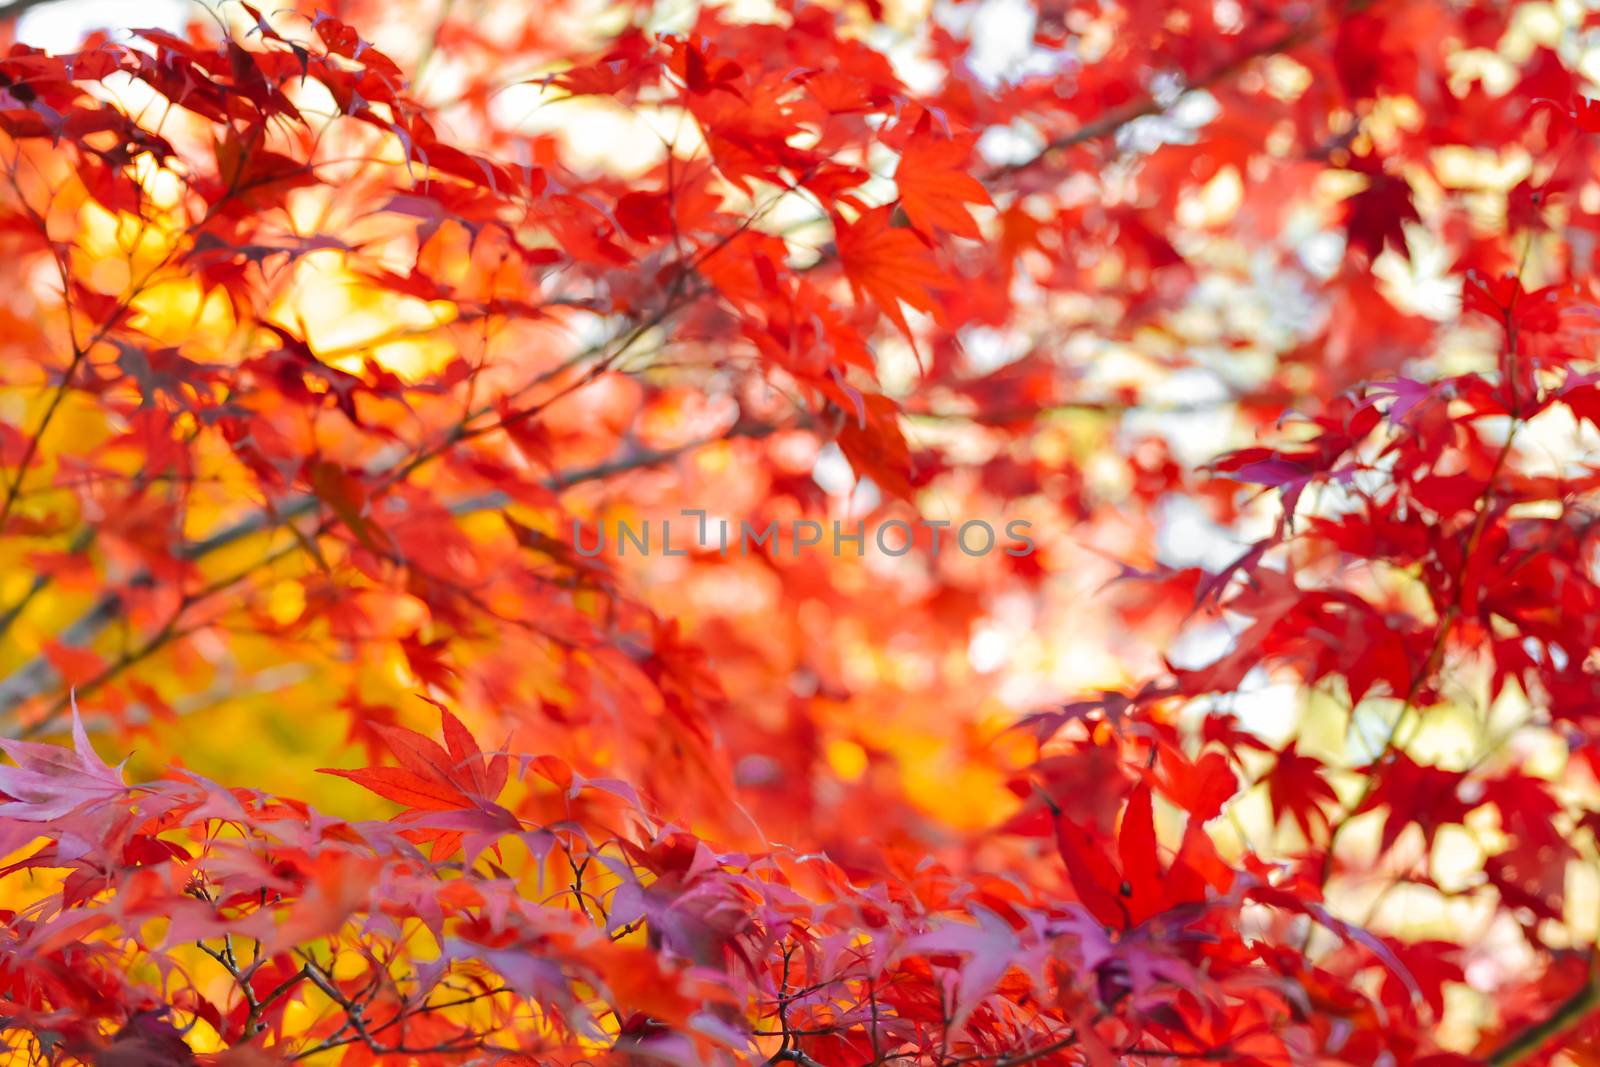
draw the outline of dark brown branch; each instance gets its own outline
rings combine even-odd
[[[1588,978],[1584,985],[1561,1004],[1547,1018],[1512,1035],[1486,1058],[1486,1062],[1493,1067],[1510,1067],[1525,1062],[1543,1050],[1549,1044],[1565,1035],[1585,1021],[1600,1005],[1600,952],[1591,952]]]
[[[998,166],[982,177],[986,183],[1005,179],[1037,166],[1063,151],[1114,135],[1126,126],[1139,119],[1165,113],[1173,104],[1161,104],[1153,95],[1148,94],[1111,110],[1089,123],[1051,139],[1032,158]],[[1238,73],[1257,60],[1285,52],[1315,39],[1325,30],[1319,16],[1313,16],[1304,22],[1290,26],[1256,46],[1248,49],[1180,85],[1174,95],[1174,101],[1192,92],[1208,88]],[[1347,5],[1341,17],[1350,17],[1370,7],[1374,0],[1356,0]]]
[[[9,2],[0,3],[0,20],[15,19],[33,8],[59,1],[57,0],[9,0]]]
[[[305,962],[301,973],[345,1014],[346,1023],[321,1043],[296,1054],[292,1059],[299,1060],[321,1052],[360,1042],[377,1055],[444,1055],[469,1052],[483,1047],[483,1041],[448,1041],[425,1047],[405,1046],[403,1035],[400,1044],[386,1045],[377,1040],[378,1035],[410,1018],[479,1000],[506,992],[502,987],[436,1004],[423,1003],[413,1010],[402,1007],[387,1021],[375,1023],[365,1018],[362,1004],[341,993],[326,970],[307,954],[303,954]],[[341,1037],[345,1029],[353,1031],[353,1036]]]

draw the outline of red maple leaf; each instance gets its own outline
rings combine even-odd
[[[1324,776],[1322,763],[1313,757],[1299,754],[1296,742],[1292,742],[1278,753],[1273,768],[1262,780],[1267,784],[1269,800],[1274,811],[1280,818],[1286,814],[1293,818],[1308,841],[1314,840],[1313,828],[1320,826],[1322,832],[1329,828],[1329,819],[1323,804],[1337,804],[1337,795]]]
[[[436,862],[454,853],[469,832],[498,833],[516,825],[516,819],[495,803],[508,779],[508,757],[502,752],[487,759],[469,731],[447,710],[438,704],[445,747],[413,730],[377,724],[373,726],[401,766],[397,767],[371,767],[352,770],[324,769],[320,772],[340,776],[407,808],[400,818],[409,822],[429,822],[428,827],[410,832],[418,843],[432,842],[432,855]],[[447,820],[425,818],[430,814],[461,812],[488,817]]]
[[[950,280],[935,264],[926,246],[912,231],[891,226],[892,208],[885,206],[864,213],[854,224],[837,224],[837,244],[846,276],[855,292],[868,295],[909,339],[910,329],[899,305],[903,303],[918,310],[931,313],[937,306],[935,293],[950,286]]]
[[[1365,189],[1345,201],[1345,221],[1350,247],[1360,249],[1371,259],[1375,258],[1388,246],[1404,256],[1407,252],[1404,224],[1420,222],[1420,217],[1412,201],[1411,187],[1404,178],[1384,173],[1380,161],[1360,159],[1356,168],[1368,178],[1369,184]]]
[[[992,202],[984,185],[960,167],[969,155],[975,138],[970,135],[949,137],[936,134],[931,127],[929,114],[925,111],[903,149],[894,176],[902,207],[915,229],[930,237],[939,229],[964,237],[978,239],[980,232],[967,204],[987,205]]]

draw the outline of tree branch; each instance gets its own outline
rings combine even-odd
[[[1037,166],[1060,152],[1113,135],[1134,121],[1166,112],[1173,105],[1160,103],[1153,95],[1147,95],[1110,110],[1096,119],[1050,140],[1031,158],[995,167],[982,177],[986,183],[1004,179]],[[1255,61],[1290,50],[1319,36],[1324,28],[1319,17],[1313,16],[1304,22],[1294,25],[1183,83],[1174,95],[1174,102],[1191,92],[1205,89],[1239,72]],[[1353,0],[1341,14],[1341,18],[1361,13],[1376,0]]]
[[[60,0],[9,0],[9,2],[0,3],[0,20],[15,19],[33,8],[55,2]]]
[[[1549,1017],[1514,1034],[1487,1057],[1486,1062],[1492,1067],[1513,1067],[1530,1059],[1547,1045],[1580,1025],[1600,1004],[1600,952],[1591,951],[1588,979],[1581,988],[1555,1009]]]
[[[708,444],[737,437],[762,439],[781,428],[775,424],[739,422],[723,433],[665,449],[631,449],[613,460],[556,474],[542,482],[544,488],[554,491],[632,471],[662,465]],[[182,547],[176,555],[179,560],[192,561],[278,525],[314,512],[319,498],[308,494],[289,498],[274,507],[262,509],[200,541]],[[51,662],[40,654],[0,682],[0,715],[12,715],[27,701],[61,685],[62,679]],[[57,640],[68,647],[85,648],[123,613],[123,596],[116,592],[104,594],[92,607],[58,635]],[[82,691],[103,685],[112,675],[146,657],[181,632],[175,620],[132,655],[115,664]],[[447,510],[458,516],[503,508],[510,502],[505,492],[493,491],[449,503]],[[254,567],[203,592],[195,602],[231,587],[258,568]],[[29,736],[48,730],[55,720],[51,717],[25,728]],[[15,736],[21,725],[14,720],[6,724],[5,734]],[[144,572],[133,579],[135,587],[154,580]]]

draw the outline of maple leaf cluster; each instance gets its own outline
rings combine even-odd
[[[183,28],[93,34],[65,54],[7,41],[0,73],[0,939],[0,1041],[16,1062],[113,1067],[292,1063],[916,1067],[1177,1063],[1417,1065],[1585,1063],[1600,1055],[1600,713],[1596,320],[1600,108],[1588,98],[1596,19],[1568,4],[1459,0],[1219,3],[782,0],[692,6],[352,1],[269,10],[234,0]],[[683,552],[584,551],[583,528],[670,521],[697,533]],[[898,522],[932,530],[907,552],[836,551],[840,531]],[[1034,553],[955,551],[955,529],[1023,519]],[[831,528],[834,538],[729,552],[726,529]]]

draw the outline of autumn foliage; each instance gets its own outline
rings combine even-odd
[[[0,828],[0,1034],[13,1062],[129,1067],[352,1065],[1003,1067],[1205,1062],[1445,1066],[1600,1062],[1600,497],[1600,106],[1587,99],[1600,21],[1564,0],[746,2],[355,0],[272,10],[230,0],[181,29],[93,34],[70,54],[11,44],[0,64]],[[697,535],[682,552],[592,550],[593,532],[623,523]],[[962,526],[1023,521],[1034,551],[969,551]],[[717,539],[726,527],[781,531],[752,552]],[[891,522],[916,532],[910,551],[885,551],[871,532]]]

